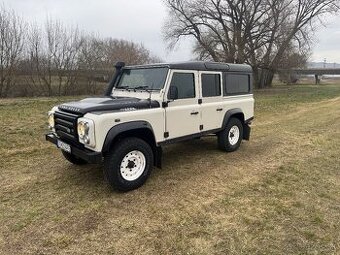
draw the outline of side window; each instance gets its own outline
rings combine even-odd
[[[250,91],[250,76],[246,74],[226,74],[228,73],[224,74],[224,95],[243,94],[249,93]]]
[[[174,73],[172,77],[172,80],[170,86],[176,87],[178,92],[178,99],[193,98],[195,98],[195,78],[193,73]]]
[[[201,75],[202,83],[202,96],[205,97],[211,97],[220,96],[221,94],[221,88],[220,75],[218,74],[203,74]]]

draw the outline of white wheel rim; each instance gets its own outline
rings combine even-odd
[[[145,169],[146,165],[146,159],[143,153],[139,151],[135,150],[134,150],[125,155],[125,156],[122,160],[120,166],[120,171],[121,175],[125,180],[129,181],[133,181],[138,179],[143,173]]]
[[[234,125],[234,127],[233,125],[229,131],[228,136],[229,143],[232,145],[234,145],[238,143],[240,135],[240,131],[238,127],[239,126]]]

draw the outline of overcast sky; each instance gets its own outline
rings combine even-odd
[[[189,60],[192,58],[191,51],[191,44],[190,40],[185,41],[178,45],[176,50],[171,52],[166,48],[166,44],[162,38],[161,29],[167,14],[167,12],[162,0],[100,0],[0,0],[5,6],[13,9],[27,20],[42,23],[49,17],[59,19],[65,24],[76,25],[80,28],[88,32],[93,32],[105,37],[110,37],[129,40],[142,43],[156,55],[160,57],[165,61],[176,61]],[[340,63],[340,16],[328,20],[327,28],[321,27],[317,33],[315,42],[313,55],[310,61],[323,61],[325,57],[329,63],[335,62]]]

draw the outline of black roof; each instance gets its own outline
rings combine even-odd
[[[240,64],[224,63],[216,62],[196,61],[189,61],[185,62],[163,63],[151,64],[131,66],[124,67],[128,69],[133,68],[150,68],[163,67],[167,67],[171,69],[189,70],[208,71],[219,71],[240,72],[245,72],[249,73],[253,71],[252,70],[251,66],[244,64]]]

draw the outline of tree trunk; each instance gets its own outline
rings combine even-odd
[[[4,77],[3,79],[2,77],[0,80],[0,98],[4,97],[3,94],[4,87],[5,81]]]
[[[254,88],[258,88],[259,72],[259,71],[258,67],[254,66],[252,66],[253,72],[253,86]]]
[[[61,90],[62,88],[62,77],[59,73],[58,82],[58,96],[62,96]]]
[[[254,80],[255,88],[260,89],[270,87],[272,86],[272,83],[275,71],[271,69],[261,69],[257,71],[254,70]]]

